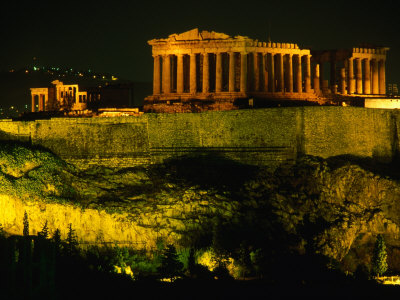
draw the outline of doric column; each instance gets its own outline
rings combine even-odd
[[[385,73],[385,60],[380,60],[379,63],[379,94],[386,94],[386,90]]]
[[[159,57],[158,55],[153,57],[154,62],[153,75],[153,95],[156,95],[161,93],[161,89],[160,80],[161,76],[160,71],[160,55]]]
[[[204,93],[208,93],[209,91],[209,55],[208,53],[204,53],[203,56],[203,68],[202,87],[202,92]]]
[[[184,89],[184,85],[183,66],[183,54],[177,54],[177,93],[183,93]]]
[[[216,53],[216,83],[215,87],[216,92],[221,92],[222,90],[222,53],[218,52],[220,53]]]
[[[363,88],[364,94],[371,94],[371,87],[370,72],[371,74],[370,65],[370,58],[369,60],[368,58],[363,60],[364,62],[364,75]]]
[[[190,93],[192,94],[196,93],[197,89],[197,85],[196,70],[196,55],[194,54],[190,54]]]
[[[271,53],[270,55],[269,66],[269,86],[270,92],[275,92],[275,74],[274,57],[275,53]]]
[[[362,59],[358,58],[356,60],[356,92],[357,94],[361,94],[363,93],[362,86],[362,67],[361,60]]]
[[[353,63],[354,65],[353,58],[349,58],[348,61],[348,86],[347,92],[350,94],[354,94],[355,90],[355,85],[354,72]]]
[[[286,67],[287,81],[288,87],[287,85],[287,90],[289,93],[293,93],[293,54],[288,54],[287,64]]]
[[[31,100],[31,111],[34,112],[35,112],[35,95],[33,94],[30,96],[32,97]]]
[[[346,94],[346,72],[345,68],[341,68],[340,71],[340,88],[339,92],[342,94]]]
[[[171,89],[171,84],[170,77],[171,73],[170,68],[170,57],[169,55],[165,55],[164,57],[163,55],[163,72],[162,76],[163,86],[163,93],[166,94],[170,93]]]
[[[377,59],[373,59],[372,62],[372,93],[375,94],[379,94],[379,78],[378,67],[378,63]]]
[[[268,55],[263,53],[262,55],[262,59],[263,65],[262,63],[263,69],[263,77],[264,81],[263,90],[264,92],[268,92],[269,84],[269,80],[268,63]]]
[[[234,52],[229,52],[229,88],[228,86],[229,92],[234,92],[235,90],[235,57]]]
[[[302,93],[302,72],[301,59],[301,55],[296,55],[297,59],[296,67],[295,71],[296,81],[296,89],[295,91],[299,93]]]
[[[306,62],[305,79],[305,91],[306,93],[310,93],[311,91],[311,70],[310,59],[310,55],[306,55],[305,57]]]
[[[315,64],[314,69],[314,90],[317,94],[320,90],[320,66],[319,64]]]
[[[283,59],[283,55],[280,53],[276,54],[278,55],[278,91],[283,92],[284,92],[284,72]]]
[[[255,91],[259,91],[260,87],[260,78],[259,73],[260,75],[259,65],[258,54],[259,53],[255,52],[253,54],[253,63],[254,67],[253,68],[254,72],[253,77],[254,78],[253,85],[254,83],[253,90]]]
[[[247,92],[247,54],[245,53],[241,53],[240,55],[241,59],[240,80],[240,92],[244,93]]]
[[[40,94],[38,96],[39,104],[38,102],[39,110],[40,111],[44,111],[43,106],[43,104],[44,100],[43,102],[44,95]]]
[[[265,65],[264,54],[262,53],[260,53],[259,62],[260,70],[259,75],[260,73],[260,85],[259,90],[261,91],[265,91]]]

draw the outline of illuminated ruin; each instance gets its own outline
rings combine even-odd
[[[165,39],[154,39],[147,42],[152,48],[152,54],[154,61],[153,84],[153,94],[145,98],[145,106],[152,107],[159,105],[198,102],[230,103],[234,106],[240,98],[246,100],[251,99],[264,101],[268,100],[277,101],[297,100],[325,104],[335,101],[339,104],[361,98],[381,96],[386,94],[385,69],[386,53],[389,49],[384,47],[372,48],[354,48],[349,50],[315,51],[308,49],[300,49],[297,44],[288,43],[263,42],[243,36],[232,37],[223,33],[200,31],[197,28],[180,34],[173,34]],[[324,78],[324,68],[329,68],[329,80]],[[247,104],[253,104],[251,100]]]
[[[58,80],[52,81],[53,87],[37,88],[31,88],[31,103],[32,112],[41,111],[45,111],[58,110],[64,108],[72,110],[82,110],[86,109],[87,101],[87,91],[80,91],[78,84],[65,85],[64,83]]]

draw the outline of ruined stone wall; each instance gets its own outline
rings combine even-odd
[[[398,139],[399,115],[398,111],[347,107],[298,107],[294,108],[278,108],[226,111],[213,111],[201,113],[163,114],[147,114],[137,117],[93,118],[62,118],[24,122],[0,121],[0,140],[14,139],[45,147],[65,159],[83,168],[96,163],[111,166],[130,166],[160,162],[167,158],[190,154],[199,154],[222,155],[246,163],[268,165],[272,167],[287,159],[292,160],[301,153],[325,157],[347,154],[366,157],[373,157],[388,162],[398,153],[399,145]]]

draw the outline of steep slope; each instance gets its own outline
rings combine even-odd
[[[188,157],[148,167],[117,169],[93,167],[83,172],[75,169],[50,153],[42,149],[33,149],[21,144],[0,143],[0,222],[7,233],[22,234],[24,211],[28,213],[31,233],[38,233],[47,220],[50,231],[59,228],[64,238],[67,233],[67,226],[71,223],[81,243],[118,243],[138,248],[154,248],[159,237],[176,245],[203,247],[217,244],[234,256],[244,249],[250,253],[259,249],[270,259],[291,253],[304,254],[319,254],[340,262],[344,270],[354,271],[359,264],[368,265],[371,259],[373,245],[377,234],[383,234],[389,250],[389,265],[392,270],[400,270],[400,262],[397,258],[400,247],[398,239],[400,222],[400,186],[394,175],[381,167],[345,157],[339,157],[326,160],[316,157],[302,157],[294,164],[283,165],[272,174],[263,168],[239,164],[217,156]]]

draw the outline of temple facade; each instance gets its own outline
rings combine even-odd
[[[312,51],[313,59],[316,65],[329,67],[329,86],[327,80],[324,80],[323,76],[319,77],[324,86],[323,92],[326,93],[328,88],[335,94],[350,95],[363,95],[367,96],[374,95],[386,95],[386,83],[385,74],[386,52],[390,49],[385,47],[379,48],[353,48],[349,50]]]
[[[52,81],[53,87],[37,88],[31,88],[31,106],[32,112],[43,111],[51,111],[58,110],[64,108],[75,110],[82,110],[86,109],[87,97],[87,91],[79,91],[79,86],[76,84],[66,85],[62,82],[58,80]]]
[[[154,63],[153,78],[153,94],[145,98],[145,105],[154,105],[163,103],[186,102],[193,100],[227,101],[233,102],[238,99],[301,100],[317,102],[321,104],[332,99],[332,95],[360,96],[385,95],[385,64],[387,48],[354,48],[350,50],[343,50],[314,52],[309,49],[300,49],[297,44],[286,43],[263,42],[243,36],[232,37],[223,33],[200,31],[196,28],[181,34],[173,34],[164,39],[154,39],[147,42],[151,46]],[[325,79],[323,70],[330,67],[330,76]]]

